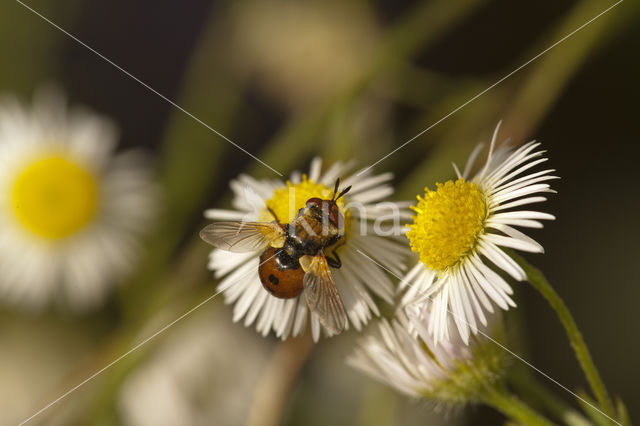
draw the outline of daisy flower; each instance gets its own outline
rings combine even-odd
[[[495,144],[500,123],[493,136],[487,160],[475,176],[469,179],[469,173],[481,149],[481,145],[475,148],[462,174],[454,165],[458,179],[437,185],[436,190],[425,189],[424,197],[418,196],[418,204],[412,208],[415,212],[407,234],[411,248],[419,257],[419,261],[402,279],[400,287],[410,287],[402,300],[406,304],[419,304],[427,298],[433,301],[432,319],[427,327],[436,342],[450,338],[447,316],[450,311],[463,342],[468,343],[470,333],[477,333],[478,325],[487,323],[484,311],[493,312],[494,303],[505,310],[516,306],[511,297],[513,290],[495,269],[502,271],[518,281],[526,280],[526,275],[520,266],[500,248],[505,247],[531,252],[542,253],[544,247],[514,227],[542,228],[541,220],[552,220],[555,216],[537,211],[523,210],[521,206],[546,201],[539,193],[554,192],[546,182],[555,178],[552,169],[530,172],[531,168],[548,160],[535,141],[514,149],[504,144],[496,148]]]
[[[322,173],[322,160],[317,158],[312,161],[308,176],[295,171],[286,183],[279,180],[257,180],[243,174],[230,184],[235,196],[233,202],[234,210],[206,210],[205,217],[218,220],[270,222],[274,220],[271,210],[282,224],[289,223],[310,198],[331,199],[336,178],[341,177],[343,187],[353,186],[349,192],[338,200],[338,206],[345,220],[345,244],[337,249],[343,265],[331,271],[348,318],[347,328],[351,325],[358,330],[371,319],[372,313],[380,315],[372,294],[391,304],[394,292],[392,284],[384,269],[373,265],[360,251],[369,256],[394,273],[404,269],[403,262],[408,251],[398,241],[376,234],[401,235],[400,217],[410,217],[403,204],[380,201],[392,194],[393,189],[389,183],[393,174],[373,175],[369,173],[346,175],[352,168],[351,164],[335,163]],[[316,314],[310,314],[303,295],[288,299],[275,298],[263,288],[258,273],[260,252],[235,253],[215,248],[210,255],[209,267],[217,278],[222,278],[217,289],[223,292],[227,304],[234,304],[233,322],[244,320],[245,327],[255,323],[257,331],[266,336],[271,329],[282,339],[303,333],[309,314],[313,339],[317,342],[322,327]],[[384,222],[385,218],[397,218],[394,224],[388,224],[385,229],[374,229]]]
[[[54,299],[76,309],[85,309],[100,302],[113,284],[131,265],[138,243],[138,234],[148,226],[154,210],[155,188],[142,158],[135,152],[113,154],[117,137],[114,126],[104,118],[85,110],[68,110],[61,94],[52,91],[38,94],[31,109],[11,98],[2,99],[0,105],[0,297],[28,308],[41,307]]]
[[[473,337],[469,345],[462,344],[459,338],[435,344],[424,324],[422,315],[411,310],[408,314],[400,310],[390,322],[385,319],[378,322],[376,329],[360,341],[355,351],[347,360],[348,364],[377,380],[411,397],[424,398],[447,404],[456,404],[478,400],[482,390],[500,380],[506,369],[507,358],[498,345],[491,341],[504,338],[501,321],[497,313],[491,316],[486,326],[482,328],[482,335]]]
[[[164,341],[157,344],[142,364],[126,377],[118,391],[117,408],[121,425],[136,426],[164,426],[187,425],[193,426],[246,424],[248,413],[247,407],[253,396],[256,384],[267,366],[272,347],[271,342],[256,338],[247,330],[238,331],[227,322],[218,320],[225,313],[210,309],[198,313],[187,322],[177,326]]]

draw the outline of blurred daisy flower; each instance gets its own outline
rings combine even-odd
[[[138,243],[137,235],[148,226],[153,214],[156,191],[142,157],[136,152],[114,154],[117,135],[114,126],[104,118],[85,110],[67,110],[63,96],[52,90],[38,93],[32,108],[25,107],[13,98],[0,100],[0,244],[0,297],[28,308],[38,308],[56,299],[75,309],[85,309],[101,302],[115,280],[130,268]]]
[[[411,397],[429,399],[440,403],[455,404],[477,401],[484,390],[501,380],[506,370],[508,360],[504,352],[492,340],[500,341],[504,334],[500,317],[496,313],[490,317],[486,327],[481,328],[483,335],[473,337],[469,345],[462,344],[458,337],[436,345],[424,324],[428,323],[428,318],[415,316],[413,311],[408,314],[398,310],[398,315],[389,322],[385,319],[378,322],[376,329],[360,341],[354,353],[347,360],[349,365]]]
[[[447,313],[450,309],[463,342],[468,343],[470,333],[477,333],[478,323],[486,324],[485,310],[493,313],[493,302],[504,310],[516,305],[511,298],[512,288],[493,268],[496,267],[518,281],[526,280],[526,275],[520,266],[500,248],[507,247],[529,252],[543,253],[543,246],[513,227],[542,228],[541,220],[553,220],[554,216],[542,212],[522,210],[521,206],[546,201],[539,193],[554,192],[546,181],[556,178],[552,169],[535,172],[527,172],[531,168],[546,161],[538,143],[530,142],[517,149],[502,145],[496,149],[495,144],[500,123],[493,134],[487,161],[473,178],[467,177],[483,145],[475,148],[462,174],[454,165],[458,178],[455,182],[438,183],[436,191],[426,188],[424,197],[419,197],[412,223],[407,234],[412,251],[419,255],[419,261],[402,279],[400,287],[409,287],[403,299],[404,305],[420,304],[426,297],[433,301],[432,319],[427,329],[436,342],[449,339]]]
[[[394,273],[403,270],[408,249],[390,236],[401,235],[400,219],[410,215],[400,203],[380,202],[394,192],[389,182],[393,174],[372,175],[368,172],[346,176],[353,166],[337,162],[322,173],[322,160],[317,158],[312,161],[308,176],[295,171],[286,183],[279,180],[257,180],[244,174],[230,183],[235,196],[233,202],[235,210],[206,210],[205,217],[216,220],[251,222],[272,222],[275,216],[282,225],[290,223],[310,198],[331,199],[334,193],[334,183],[338,177],[342,177],[342,188],[351,187],[350,191],[336,202],[344,220],[344,244],[336,248],[342,263],[341,267],[329,269],[348,318],[345,327],[351,325],[358,330],[371,319],[371,314],[380,315],[372,293],[391,304],[394,293],[392,283],[383,268],[373,265],[360,251],[369,256]],[[263,287],[258,272],[262,252],[258,250],[245,253],[236,253],[216,248],[211,252],[209,266],[216,278],[223,278],[217,289],[223,292],[227,304],[235,303],[233,321],[243,320],[246,327],[256,322],[256,329],[265,337],[271,329],[282,339],[304,333],[309,309],[303,295],[286,299],[273,297]],[[321,321],[314,312],[310,317],[313,339],[318,341],[321,330]],[[332,334],[328,329],[324,329],[327,334]]]
[[[248,330],[237,331],[229,322],[221,321],[219,317],[225,314],[216,309],[200,312],[176,329],[152,350],[146,360],[126,378],[118,392],[117,405],[121,424],[130,426],[221,425],[232,425],[245,424],[248,411],[256,384],[267,367],[269,355],[273,349],[271,342],[263,339],[255,339]]]

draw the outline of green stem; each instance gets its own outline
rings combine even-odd
[[[529,373],[530,370],[520,368],[509,375],[508,382],[521,397],[535,408],[547,413],[555,419],[559,420],[570,426],[590,426],[591,424],[585,417],[562,400],[555,398],[553,394]]]
[[[598,402],[604,413],[612,417],[616,415],[610,397],[594,363],[587,346],[577,325],[573,317],[562,299],[549,283],[541,271],[531,265],[521,257],[509,250],[509,255],[522,267],[526,274],[531,285],[542,294],[556,312],[566,332],[571,345],[590,386]]]
[[[550,426],[554,424],[535,411],[522,401],[505,389],[497,389],[493,387],[487,387],[480,397],[481,401],[501,412],[507,417],[512,419],[521,424],[531,426]]]

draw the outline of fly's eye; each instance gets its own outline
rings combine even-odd
[[[342,215],[339,210],[338,206],[335,203],[331,205],[329,212],[329,219],[334,226],[338,227],[342,224],[343,220]]]
[[[322,206],[323,200],[319,198],[314,197],[307,200],[306,205],[309,207],[313,206],[315,207],[322,208]]]

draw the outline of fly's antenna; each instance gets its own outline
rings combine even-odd
[[[347,187],[341,191],[339,195],[335,198],[334,202],[336,201],[344,195],[349,192],[352,187],[353,186],[349,186]]]
[[[335,202],[347,193],[348,193],[352,186],[351,185],[344,189],[338,194],[338,190],[340,182],[340,178],[338,177],[335,184],[334,189],[334,193],[333,197],[331,201]]]
[[[334,188],[334,191],[332,201],[336,201],[339,197],[340,196],[336,197],[337,193],[338,195],[338,190],[340,182],[340,180],[339,176],[336,180]]]

